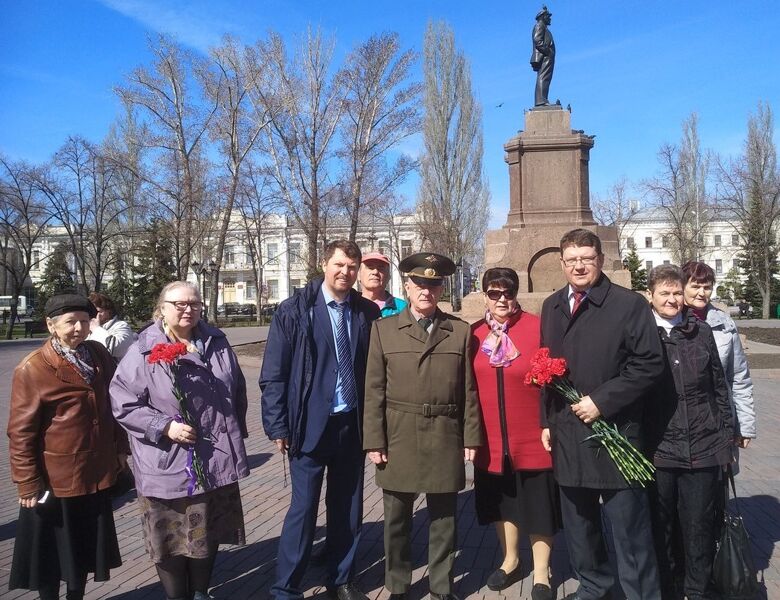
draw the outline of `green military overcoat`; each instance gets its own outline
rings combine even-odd
[[[481,414],[469,354],[470,327],[467,323],[437,309],[430,334],[426,333],[406,308],[402,313],[373,322],[365,382],[365,403],[363,427],[363,441],[365,450],[386,449],[389,461],[377,467],[376,482],[381,488],[398,492],[435,493],[457,492],[465,487],[464,447],[477,447],[483,444]]]

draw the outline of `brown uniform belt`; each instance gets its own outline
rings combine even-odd
[[[424,417],[443,416],[457,416],[458,412],[458,405],[454,404],[422,404],[410,403],[388,400],[386,402],[387,407],[400,412],[423,415]]]

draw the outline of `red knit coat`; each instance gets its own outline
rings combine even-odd
[[[540,345],[540,318],[523,311],[510,320],[508,334],[520,353],[509,367],[504,368],[504,417],[506,421],[508,440],[508,452],[515,470],[552,470],[552,461],[550,453],[545,451],[541,443],[540,404],[540,393],[537,387],[525,384],[523,380],[530,367],[530,360]],[[503,450],[496,369],[489,364],[489,356],[480,349],[489,331],[489,327],[484,319],[472,325],[472,359],[485,431],[486,444],[477,449],[474,466],[492,473],[501,473]]]

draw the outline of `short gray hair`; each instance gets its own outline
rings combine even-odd
[[[679,282],[684,288],[687,280],[681,268],[673,264],[662,264],[653,268],[648,275],[647,286],[649,291],[652,292],[658,284],[663,283]]]
[[[182,287],[187,288],[196,295],[197,298],[202,302],[201,292],[197,284],[186,281],[177,280],[169,283],[164,286],[159,295],[153,312],[153,319],[156,320],[162,318],[162,308],[166,297],[169,291]]]

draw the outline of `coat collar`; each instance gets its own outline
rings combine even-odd
[[[73,384],[79,384],[86,387],[91,387],[69,362],[57,353],[51,342],[51,337],[44,344],[41,350],[42,359],[55,370],[56,377],[62,381]],[[96,376],[103,376],[103,364],[91,346],[93,342],[85,341],[86,346],[92,358],[95,369]]]
[[[433,322],[431,331],[427,335],[419,325],[414,318],[409,307],[398,314],[398,330],[403,332],[411,338],[419,342],[419,349],[421,353],[420,362],[439,344],[451,335],[453,331],[453,327],[447,315],[437,308],[433,316]]]

